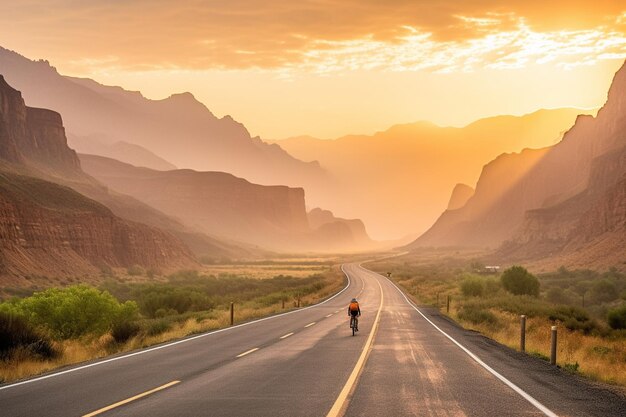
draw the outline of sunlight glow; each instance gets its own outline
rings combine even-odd
[[[622,59],[626,57],[626,36],[618,32],[604,32],[601,27],[593,30],[565,30],[550,32],[535,32],[523,20],[519,19],[516,30],[507,31],[489,30],[485,36],[461,41],[435,41],[430,33],[425,33],[414,27],[405,27],[408,33],[401,37],[401,42],[378,41],[372,35],[358,40],[340,41],[316,40],[308,51],[303,52],[303,60],[288,64],[281,72],[292,74],[303,71],[321,74],[359,70],[420,71],[427,70],[444,73],[474,71],[482,68],[501,69],[518,69],[530,64],[552,63],[566,70],[579,65],[594,65],[598,60],[613,59]],[[474,18],[458,16],[464,23],[483,28],[495,27],[499,21],[495,18]]]

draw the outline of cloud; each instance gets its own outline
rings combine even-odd
[[[466,71],[483,66],[494,68],[515,68],[531,63],[556,63],[565,67],[615,57],[624,57],[626,33],[626,7],[615,1],[556,0],[549,2],[534,0],[498,2],[483,0],[399,0],[384,2],[373,0],[271,0],[262,1],[242,0],[216,1],[186,0],[173,3],[165,0],[103,1],[78,2],[73,0],[24,0],[0,5],[0,38],[12,40],[12,44],[41,44],[53,55],[63,60],[77,71],[91,72],[104,69],[146,70],[157,69],[244,69],[277,70],[282,73],[309,71],[321,73],[359,69]]]

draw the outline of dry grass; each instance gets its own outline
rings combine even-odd
[[[623,337],[612,338],[588,335],[559,326],[558,331],[557,364],[563,368],[568,369],[595,380],[626,387],[626,342]],[[452,295],[452,301],[449,316],[466,328],[475,330],[511,348],[519,349],[519,316],[495,309],[488,310],[498,318],[498,325],[494,326],[487,323],[474,324],[459,317],[458,312],[463,301],[458,286],[459,280],[445,278],[437,279],[406,279],[395,279],[415,299],[424,304],[436,305],[437,294],[439,294],[439,307],[445,312],[446,295]],[[545,317],[527,318],[526,352],[545,358],[550,356],[551,326],[555,324]]]
[[[204,265],[201,269],[201,273],[208,275],[213,275],[217,276],[224,275],[230,275],[245,276],[249,278],[260,279],[268,279],[280,275],[299,277],[307,277],[313,274],[320,273],[324,273],[329,270],[329,266],[323,265],[247,265]]]
[[[55,342],[55,346],[61,353],[58,358],[43,361],[24,356],[16,355],[9,361],[0,362],[0,382],[9,382],[41,374],[64,366],[71,365],[117,353],[127,352],[132,350],[178,339],[191,335],[227,327],[230,325],[230,312],[226,310],[213,310],[209,312],[204,312],[195,317],[191,317],[182,322],[172,322],[169,329],[159,334],[151,336],[143,332],[122,344],[116,344],[110,334],[94,339],[85,338],[60,342]],[[283,310],[281,302],[268,306],[261,306],[253,300],[240,305],[235,306],[235,320],[236,324],[264,317],[295,309],[293,305],[287,304]],[[324,286],[318,291],[301,298],[301,307],[317,303],[343,288],[344,275],[338,268],[325,266],[324,277]],[[309,270],[306,276],[309,276],[318,271]],[[263,275],[264,271],[258,274]]]
[[[618,385],[626,386],[626,342],[622,339],[612,339],[575,332],[559,326],[558,331],[557,364],[567,369],[572,369],[578,363],[578,373],[596,380]],[[490,311],[497,316],[501,325],[496,329],[484,324],[477,325],[458,319],[455,309],[451,316],[467,328],[475,330],[511,348],[519,349],[519,316],[494,310]],[[527,319],[526,346],[526,352],[537,354],[549,358],[550,350],[551,327],[554,323],[545,318],[537,317]]]

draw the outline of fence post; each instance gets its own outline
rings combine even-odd
[[[551,329],[551,350],[550,361],[551,365],[556,365],[557,361],[557,326],[552,326]]]
[[[451,297],[449,294],[447,297],[447,301],[446,310],[448,314],[450,310]]]
[[[525,346],[526,334],[525,336],[526,330],[526,315],[521,315],[520,318],[520,350],[521,352],[525,352]]]
[[[301,304],[301,300],[300,296],[298,296],[297,301],[297,307],[300,308]]]
[[[232,301],[230,304],[230,325],[233,326],[234,324],[234,304]]]
[[[439,293],[437,293],[437,307],[438,309],[440,304],[439,303]]]
[[[282,299],[282,309],[286,308],[285,307],[285,301],[286,300]]]

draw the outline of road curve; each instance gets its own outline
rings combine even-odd
[[[539,361],[503,347],[475,333],[463,330],[431,309],[416,309],[390,281],[355,264],[344,265],[350,284],[342,293],[322,304],[288,314],[188,339],[184,341],[67,369],[61,372],[11,385],[0,386],[0,416],[325,416],[543,416],[551,414],[562,416],[626,416],[626,399],[617,392],[594,386]],[[357,337],[350,336],[345,308],[352,297],[359,297],[363,312]],[[490,371],[477,361],[483,361]]]

